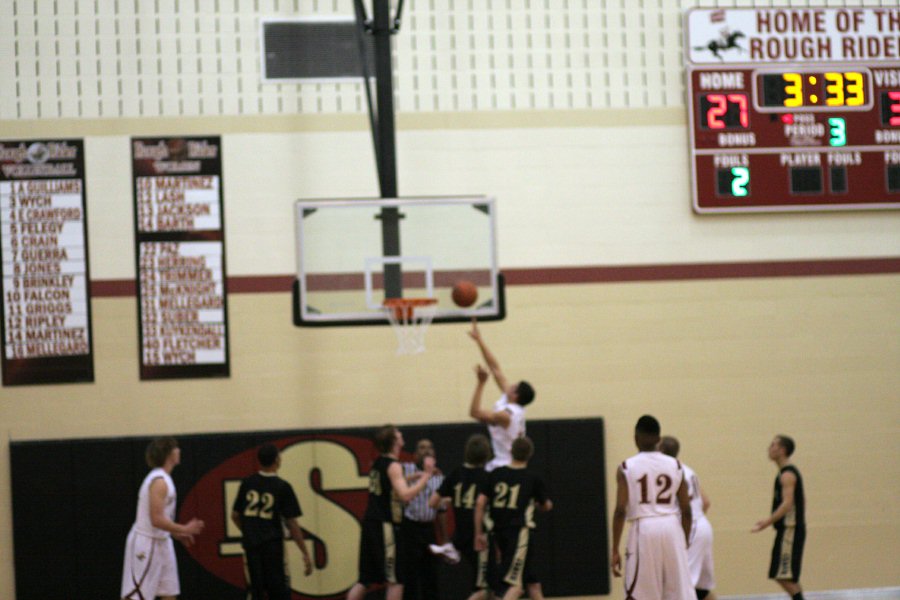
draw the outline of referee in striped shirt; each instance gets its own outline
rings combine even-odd
[[[434,509],[428,505],[429,498],[440,486],[445,477],[437,469],[423,490],[406,505],[400,530],[401,560],[400,564],[404,574],[404,600],[433,600],[438,598],[437,583],[437,558],[429,550],[429,544],[443,544],[447,539],[446,508]],[[423,460],[427,456],[435,456],[433,443],[427,439],[421,439],[416,444],[415,463],[402,463],[404,475],[409,483],[413,483],[421,477]]]

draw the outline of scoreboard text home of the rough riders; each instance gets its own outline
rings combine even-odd
[[[693,206],[699,213],[820,210],[900,209],[900,8],[768,8],[764,9],[697,9],[686,12],[685,25]]]

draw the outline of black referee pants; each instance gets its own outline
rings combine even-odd
[[[400,565],[403,575],[400,580],[404,582],[404,600],[434,600],[438,599],[437,582],[437,557],[431,554],[428,546],[436,542],[433,522],[417,522],[404,518],[400,527]]]

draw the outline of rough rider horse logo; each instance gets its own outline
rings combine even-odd
[[[720,38],[711,40],[706,46],[700,46],[694,47],[694,50],[709,50],[714,56],[720,60],[724,60],[719,51],[725,51],[733,49],[743,52],[744,48],[739,45],[738,39],[746,37],[741,31],[730,32],[729,28],[721,29],[721,34]]]

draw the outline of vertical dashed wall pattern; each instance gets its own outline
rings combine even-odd
[[[352,16],[353,0],[6,0],[0,4],[0,81],[0,119],[119,118],[363,113],[366,107],[362,83],[261,83],[260,19],[269,17]],[[683,107],[682,14],[687,7],[818,6],[895,6],[895,0],[521,0],[406,0],[400,33],[393,39],[397,111],[405,112],[561,110]]]

